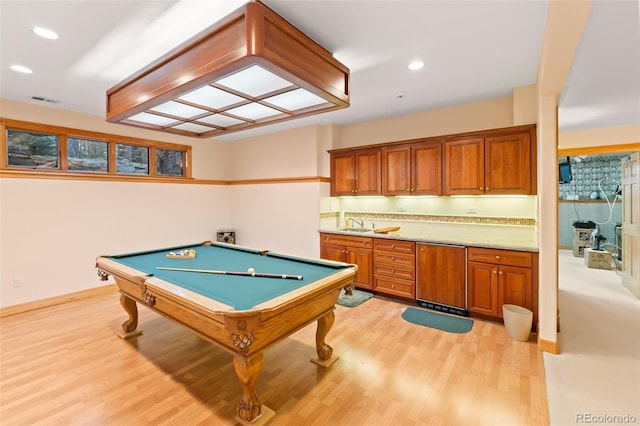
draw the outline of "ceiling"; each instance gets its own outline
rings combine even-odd
[[[216,137],[226,141],[312,124],[349,124],[510,95],[513,88],[535,83],[547,9],[547,0],[486,1],[384,0],[266,0],[262,1],[332,53],[351,70],[351,106],[346,109]],[[107,90],[146,65],[241,5],[243,0],[120,1],[0,0],[0,97],[104,116]],[[637,0],[610,1],[596,0],[560,102],[559,117],[561,131],[635,124],[640,124],[640,14]],[[34,35],[30,29],[38,24],[60,34],[59,40],[45,40]],[[20,74],[8,69],[13,64],[25,65],[33,70],[33,74]],[[408,70],[408,62],[420,59],[426,64],[420,71]]]

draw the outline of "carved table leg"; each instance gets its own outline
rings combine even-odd
[[[122,327],[123,333],[118,333],[118,335],[124,339],[126,339],[142,334],[142,330],[136,331],[138,323],[138,312],[136,302],[132,299],[122,294],[120,296],[120,303],[123,308],[130,318],[122,323]]]
[[[318,324],[316,335],[316,348],[318,359],[312,359],[313,362],[324,367],[327,367],[331,365],[339,359],[337,356],[332,358],[333,350],[331,346],[325,343],[325,338],[332,326],[335,320],[335,315],[333,310],[317,320]]]
[[[239,354],[235,354],[233,360],[235,370],[238,378],[243,388],[243,393],[237,408],[237,418],[243,422],[253,422],[258,416],[263,415],[267,412],[273,417],[274,412],[263,405],[256,393],[256,387],[259,375],[261,371],[264,357],[262,352],[250,358],[247,358]],[[268,419],[260,419],[265,421]]]
[[[349,296],[353,295],[353,293],[354,287],[355,287],[353,282],[351,282],[351,283],[343,288],[345,292],[345,295]]]

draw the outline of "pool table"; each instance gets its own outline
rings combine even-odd
[[[96,265],[100,279],[107,280],[110,274],[115,280],[120,292],[120,302],[129,317],[122,325],[121,337],[127,338],[139,335],[137,303],[145,306],[178,323],[232,353],[235,370],[243,391],[237,410],[237,419],[244,422],[265,421],[274,413],[262,404],[256,393],[256,384],[262,367],[264,350],[312,322],[317,321],[316,350],[318,358],[311,360],[325,367],[337,359],[324,339],[334,322],[334,309],[341,290],[352,286],[357,266],[339,262],[312,259],[208,241],[203,243],[109,256],[98,256]],[[195,258],[171,257],[190,250],[195,250]]]

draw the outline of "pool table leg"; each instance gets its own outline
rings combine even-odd
[[[250,358],[248,358],[239,354],[235,354],[233,360],[234,366],[237,376],[243,387],[243,393],[237,408],[237,414],[240,420],[247,422],[253,422],[266,408],[262,404],[256,393],[256,385],[262,368],[264,356],[262,352]],[[272,413],[272,410],[266,409]]]
[[[312,359],[312,362],[327,368],[339,359],[337,356],[332,358],[333,351],[332,347],[325,342],[325,338],[332,326],[335,320],[335,315],[332,309],[329,313],[318,319],[318,325],[316,335],[316,351],[319,359]]]
[[[132,299],[128,297],[121,293],[120,298],[120,303],[123,308],[128,315],[129,319],[122,323],[122,327],[123,333],[118,333],[118,335],[124,339],[126,339],[142,334],[141,330],[136,331],[138,324],[138,312],[136,302]]]

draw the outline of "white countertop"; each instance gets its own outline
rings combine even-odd
[[[458,245],[503,249],[537,252],[538,248],[537,234],[533,230],[525,232],[507,227],[500,227],[474,228],[472,232],[461,232],[450,227],[441,231],[412,229],[405,229],[401,227],[399,231],[381,234],[372,231],[364,232],[357,232],[342,230],[338,228],[332,228],[320,229],[319,232],[373,238],[396,239],[427,243],[434,243]]]

